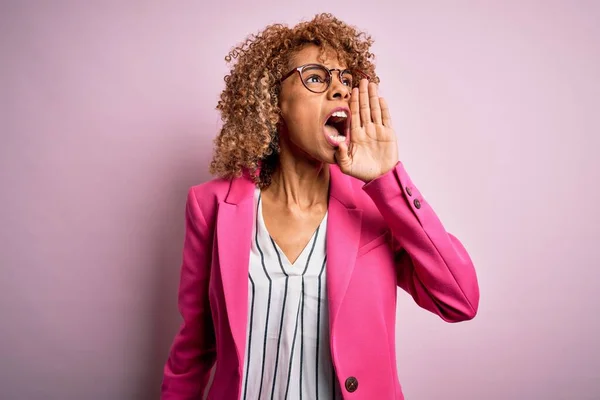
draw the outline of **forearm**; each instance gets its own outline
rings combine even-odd
[[[365,185],[364,189],[374,202],[387,223],[397,244],[399,285],[409,292],[420,305],[436,313],[446,320],[455,321],[473,318],[477,311],[479,300],[479,289],[475,269],[467,251],[458,239],[446,231],[438,217],[414,185],[400,162],[394,169]]]

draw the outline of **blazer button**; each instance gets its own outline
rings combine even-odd
[[[354,377],[350,376],[352,377],[348,377],[345,382],[345,387],[348,392],[353,392],[357,390],[358,384],[358,380]]]
[[[412,189],[410,187],[406,187],[406,191],[409,196],[412,196]]]
[[[418,209],[422,208],[421,207],[421,204],[419,200],[417,199],[415,199],[414,202],[415,207]]]

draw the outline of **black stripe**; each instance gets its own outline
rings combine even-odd
[[[282,262],[281,257],[276,244],[271,236],[269,235],[270,240],[276,253],[279,263],[280,267],[285,276],[288,277],[288,275],[283,266]]]
[[[305,274],[308,268],[310,261],[312,255],[314,250],[317,239],[319,235],[320,226],[318,226],[315,233],[315,237],[313,241],[311,249],[306,263],[305,268],[302,274],[303,275]]]
[[[287,399],[290,382],[291,375],[292,369],[292,364],[297,334],[298,324],[299,319],[300,303],[297,310],[297,311],[293,341],[292,343],[290,359],[288,369],[288,376],[285,393],[284,400]]]
[[[252,330],[253,316],[254,307],[255,293],[255,284],[249,272],[249,278],[251,283],[252,289],[252,297],[250,315],[250,322],[248,339],[247,354],[246,375],[244,389],[244,399],[246,399],[247,395],[248,377],[249,379],[250,372],[249,368],[250,364],[251,348]]]
[[[336,385],[337,387],[336,381],[335,370],[333,364],[333,358],[332,356],[331,373],[331,380],[333,391],[332,399],[336,400]]]
[[[318,284],[317,307],[318,305],[317,312],[317,321],[316,338],[317,336],[316,343],[316,361],[315,365],[316,365],[315,369],[316,385],[316,398],[318,399],[319,392],[318,388],[319,384],[319,356],[320,334],[320,322],[321,300],[321,291],[322,275],[325,269],[326,261],[327,258],[326,255],[323,261],[322,268],[319,274],[318,279]]]
[[[285,308],[287,297],[288,285],[289,277],[285,271],[283,267],[280,255],[272,238],[271,237],[271,241],[275,250],[276,251],[280,266],[284,274],[286,275],[285,282],[284,294],[282,308],[280,323],[278,340],[276,357],[273,376],[273,381],[272,388],[271,399],[274,399],[276,382],[278,365],[283,326],[284,318]]]
[[[298,383],[300,390],[300,399],[302,399],[302,379],[303,375],[302,370],[302,366],[304,363],[304,275],[308,269],[313,252],[315,249],[315,245],[319,236],[319,228],[322,226],[318,225],[315,233],[315,237],[313,241],[310,249],[310,253],[308,253],[308,258],[304,267],[304,271],[302,271],[302,315],[300,319],[301,320],[300,324],[302,327],[300,330],[300,378]]]
[[[303,368],[303,364],[304,334],[304,279],[304,275],[302,278],[302,290],[301,307],[302,311],[301,316],[301,335],[300,358],[300,365],[299,386],[299,399],[302,399],[302,394]]]
[[[258,239],[258,223],[259,217],[258,213],[261,200],[261,194],[259,194],[259,198],[257,203],[256,226],[255,240],[257,248],[260,253],[261,257],[261,261],[263,269],[269,281],[269,286],[267,306],[267,311],[265,327],[265,331],[263,343],[263,347],[262,366],[261,377],[258,398],[260,398],[262,392],[264,375],[266,356],[266,350],[267,336],[269,323],[270,309],[272,290],[272,284],[271,277],[269,276],[265,266],[264,255],[260,247]]]

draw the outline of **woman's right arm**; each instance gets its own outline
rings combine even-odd
[[[216,359],[215,336],[209,303],[208,288],[210,275],[211,249],[212,238],[194,192],[190,189],[186,202],[185,236],[178,297],[178,306],[183,319],[181,326],[173,342],[164,370],[164,374],[161,390],[161,400],[169,400],[198,399],[202,397],[210,375],[210,371]]]

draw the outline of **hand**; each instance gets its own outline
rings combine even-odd
[[[395,167],[398,161],[398,153],[396,137],[392,124],[388,106],[385,100],[378,96],[378,86],[374,83],[369,83],[367,79],[361,79],[358,88],[353,88],[350,103],[351,115],[350,138],[350,145],[341,142],[335,154],[336,161],[342,172],[363,181],[368,182],[386,173]]]

